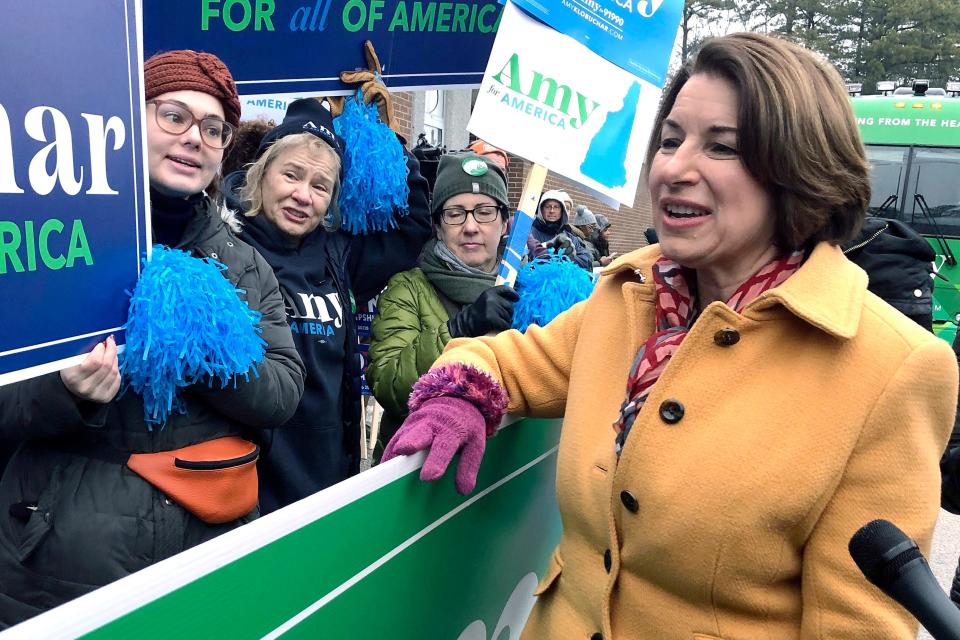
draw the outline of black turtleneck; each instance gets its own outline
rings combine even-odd
[[[171,247],[177,247],[183,238],[183,234],[196,212],[196,204],[206,197],[201,193],[192,195],[185,198],[165,195],[150,187],[150,193],[152,226],[154,243],[162,244]]]

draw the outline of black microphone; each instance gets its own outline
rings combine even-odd
[[[960,640],[960,612],[940,587],[916,543],[893,524],[885,520],[874,520],[863,527],[854,534],[849,543],[849,553],[867,579],[912,614],[936,640]]]

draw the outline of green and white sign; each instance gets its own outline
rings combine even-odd
[[[489,441],[475,492],[465,498],[454,492],[453,464],[446,477],[435,483],[421,483],[418,470],[425,454],[393,460],[320,493],[0,633],[0,640],[70,638],[97,640],[169,640],[175,638],[300,638],[422,640],[516,640],[534,602],[532,593],[561,532],[554,487],[560,420],[524,420],[514,422]]]
[[[609,199],[631,206],[635,198],[646,147],[661,93],[661,87],[630,73],[601,57],[576,40],[533,19],[508,2],[504,8],[499,29],[468,127],[469,131],[480,138],[577,182]],[[670,56],[670,49],[651,46],[636,55],[655,67]]]
[[[852,98],[852,104],[863,141],[868,144],[914,145],[960,147],[960,99],[940,96],[908,96],[868,96]]]

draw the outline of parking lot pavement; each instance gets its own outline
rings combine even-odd
[[[948,592],[954,575],[960,555],[960,516],[941,510],[934,536],[933,543],[929,559],[932,570],[943,588]],[[932,640],[930,635],[921,629],[918,640]]]

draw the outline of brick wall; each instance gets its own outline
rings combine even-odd
[[[413,96],[412,92],[393,92],[394,116],[396,120],[396,124],[395,128],[408,142],[408,147],[416,143],[416,134],[412,131],[413,125],[412,112]]]
[[[632,207],[621,206],[617,212],[607,206],[566,178],[553,173],[548,173],[543,190],[558,189],[568,192],[575,205],[584,204],[595,214],[599,213],[608,217],[611,222],[611,250],[622,254],[646,245],[643,231],[653,224],[649,198],[645,184],[641,181]],[[508,171],[508,187],[511,203],[515,204],[519,201],[525,180],[531,166],[530,162],[511,155]]]

